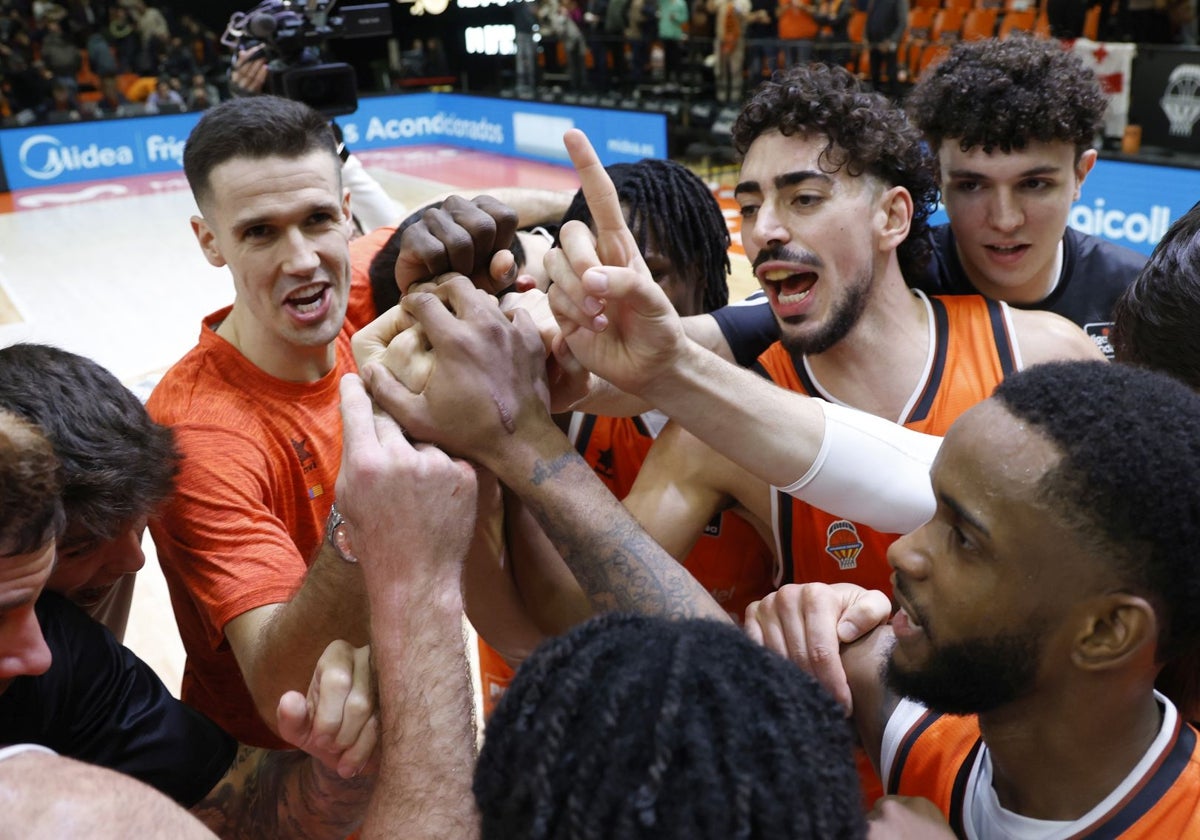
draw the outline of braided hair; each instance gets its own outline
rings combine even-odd
[[[473,789],[481,814],[484,840],[517,837],[530,840],[631,840],[639,837],[737,840],[864,837],[865,827],[848,723],[836,703],[807,675],[781,657],[753,643],[734,627],[707,620],[672,621],[644,616],[607,613],[540,647],[522,666],[490,719]]]
[[[730,234],[720,207],[705,182],[683,165],[670,160],[644,159],[635,163],[610,164],[606,169],[615,186],[631,230],[643,255],[651,238],[663,251],[672,265],[704,283],[703,312],[711,312],[728,304],[728,287]],[[593,218],[580,189],[561,221],[579,220],[592,227]]]

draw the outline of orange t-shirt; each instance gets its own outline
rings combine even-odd
[[[214,330],[231,310],[227,307],[205,318],[197,345],[166,373],[146,404],[153,420],[173,428],[183,460],[173,496],[150,526],[187,656],[181,691],[183,700],[205,713],[243,744],[288,749],[260,718],[223,632],[228,622],[253,608],[290,601],[323,539],[342,452],[339,383],[342,374],[355,370],[349,342],[356,325],[349,319],[337,338],[334,370],[314,383],[296,383],[280,380],[259,369]],[[352,281],[349,308],[365,314],[370,304],[363,305],[364,284]]]

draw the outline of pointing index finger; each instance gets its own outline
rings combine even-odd
[[[597,234],[597,252],[603,264],[612,266],[643,267],[643,261],[635,240],[626,223],[616,189],[586,135],[580,129],[569,129],[564,136],[564,144],[580,178],[582,190],[591,213]]]

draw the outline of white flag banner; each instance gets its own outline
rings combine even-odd
[[[1132,43],[1116,42],[1097,42],[1082,37],[1074,41],[1071,48],[1087,67],[1092,69],[1105,93],[1110,97],[1105,117],[1104,135],[1108,137],[1121,137],[1128,122],[1130,95],[1130,82],[1132,62],[1136,54],[1136,45]]]

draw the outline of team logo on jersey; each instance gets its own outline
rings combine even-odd
[[[856,530],[855,524],[847,520],[837,520],[830,524],[827,530],[827,542],[825,550],[838,564],[840,570],[847,570],[857,568],[857,559],[863,548],[863,544]]]
[[[614,464],[615,460],[613,448],[599,450],[594,468],[594,471],[601,476],[609,479],[613,479],[615,475]]]
[[[317,467],[314,456],[307,449],[308,439],[291,440],[291,444],[301,465],[303,472],[308,473]]]
[[[1114,350],[1111,344],[1110,336],[1112,327],[1112,322],[1096,322],[1085,324],[1084,329],[1087,334],[1104,354],[1109,361],[1112,361],[1114,357]]]

